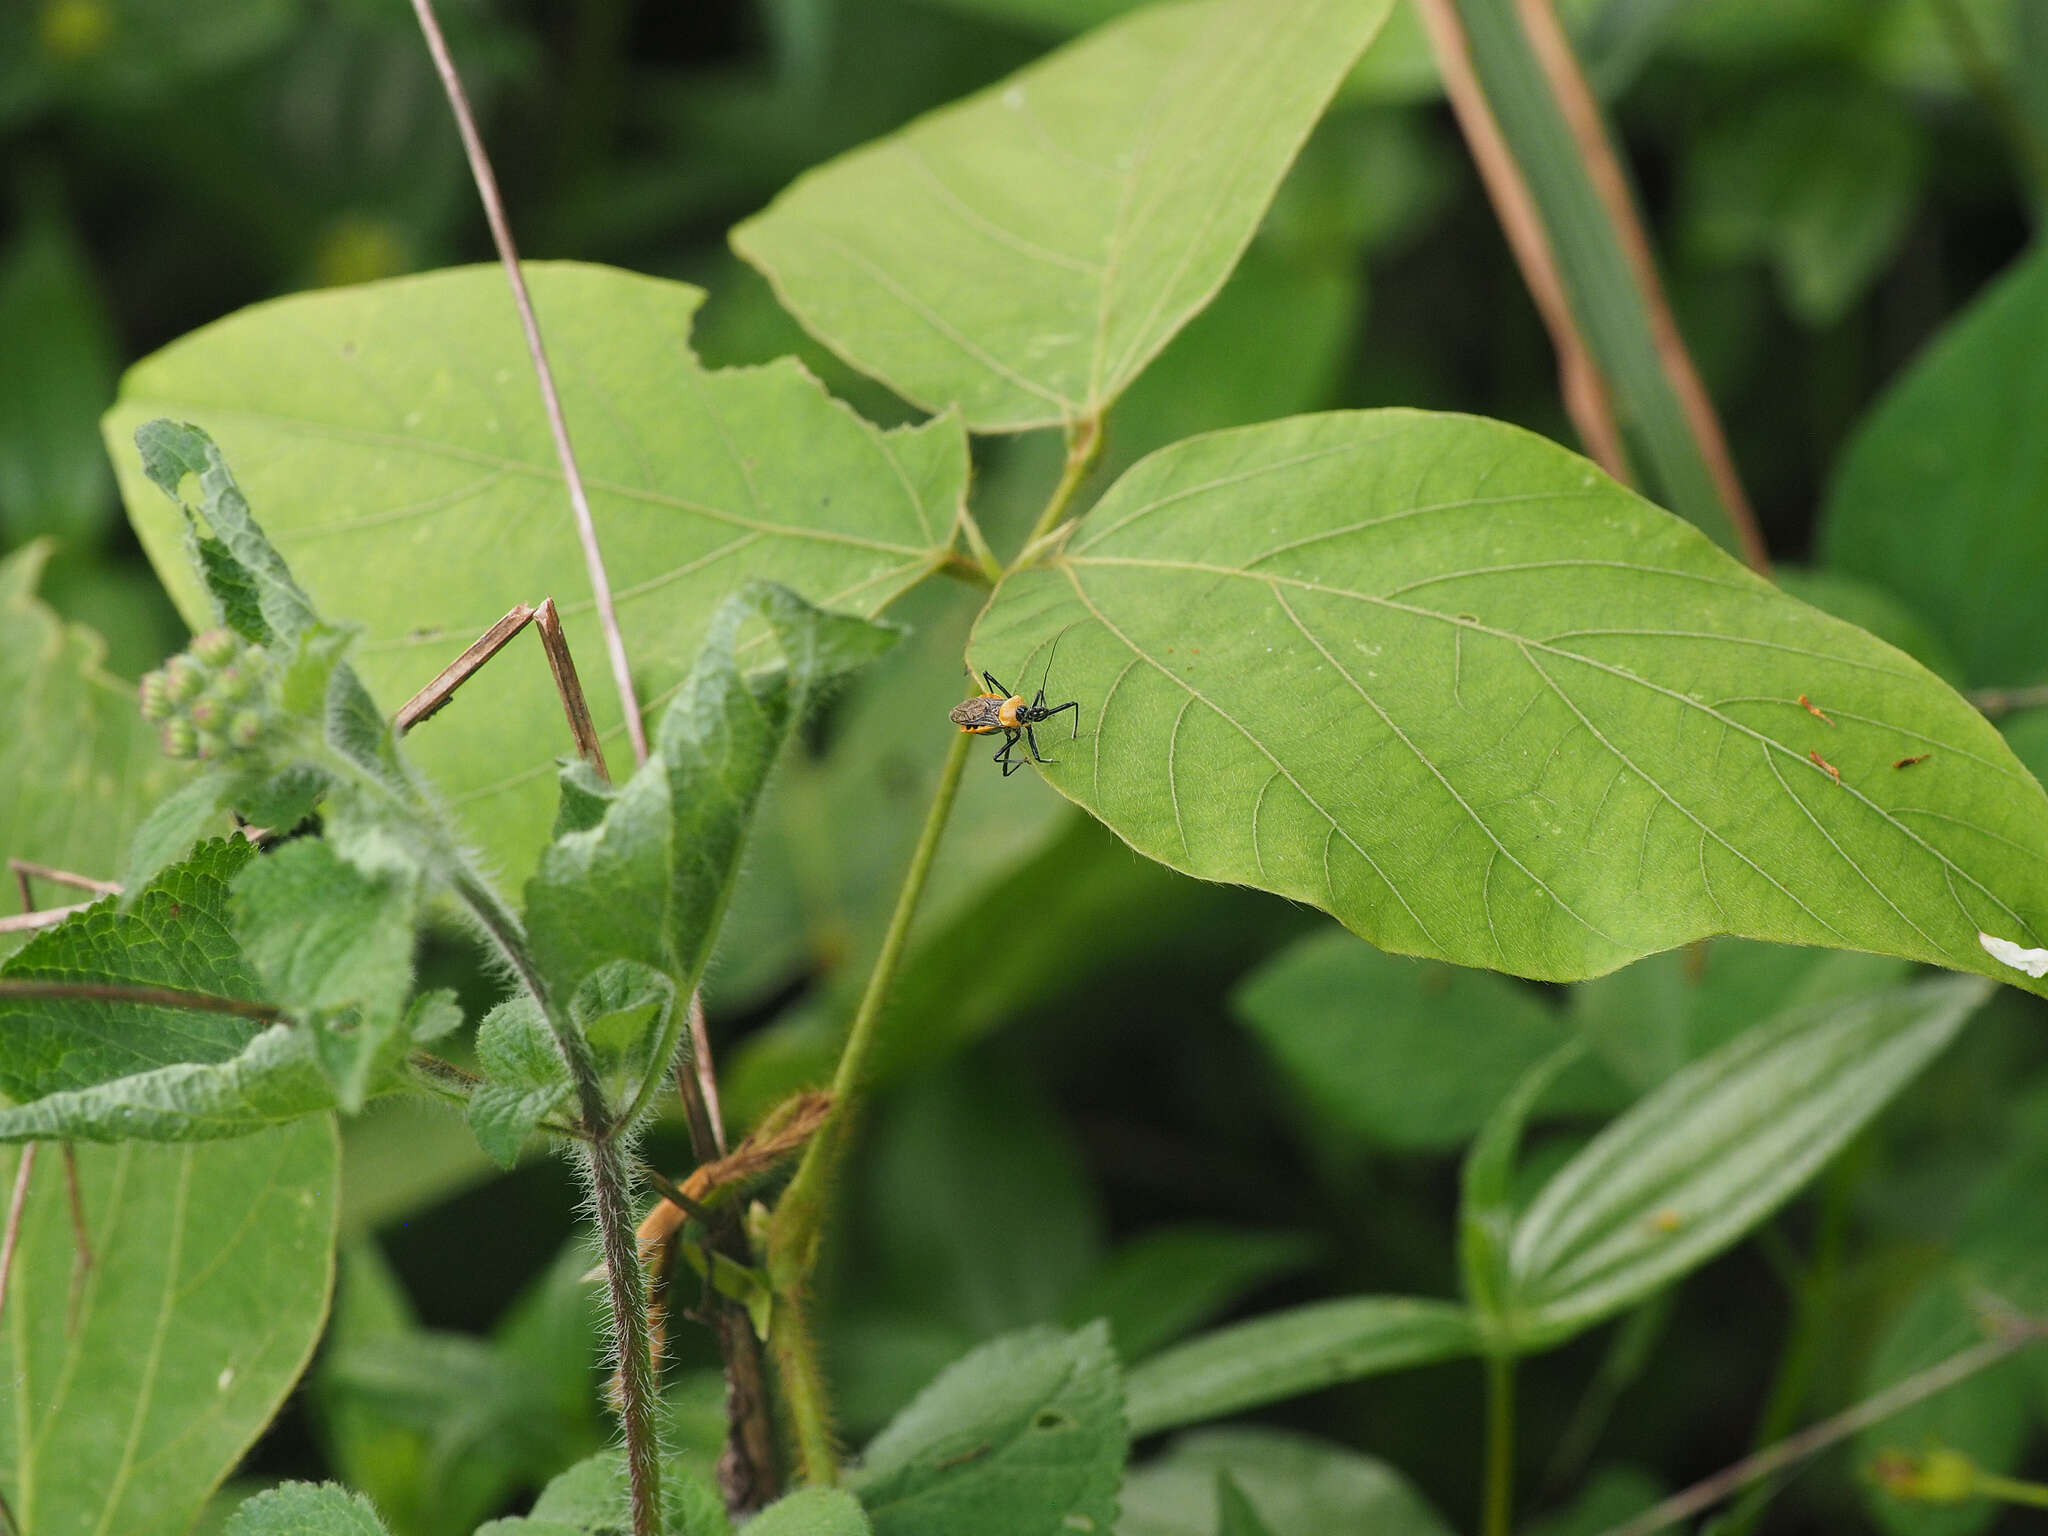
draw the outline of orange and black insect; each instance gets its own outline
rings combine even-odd
[[[1002,765],[1005,778],[1024,764],[1021,760],[1012,760],[1011,753],[1021,739],[1027,743],[1034,761],[1051,764],[1040,752],[1032,727],[1065,710],[1077,711],[1073,729],[1078,736],[1078,701],[1069,701],[1048,708],[1043,684],[1029,703],[1021,694],[1013,694],[985,670],[981,676],[991,692],[969,698],[950,710],[949,719],[967,733],[986,734],[1002,731],[1008,739],[992,760]],[[1049,674],[1051,656],[1046,666]]]

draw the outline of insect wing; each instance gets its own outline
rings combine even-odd
[[[949,719],[964,730],[971,732],[986,732],[1001,728],[1000,710],[1005,699],[992,695],[982,695],[965,700],[950,711]]]

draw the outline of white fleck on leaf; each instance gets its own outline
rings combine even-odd
[[[1978,936],[1981,945],[1993,958],[2034,978],[2040,978],[2048,974],[2048,948],[2024,948],[2009,940],[1980,931]]]

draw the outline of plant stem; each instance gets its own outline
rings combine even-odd
[[[1972,703],[1987,717],[1995,720],[2014,712],[2033,708],[2048,707],[2048,683],[2017,688],[1978,690],[1969,696]]]
[[[2013,1504],[2048,1509],[2048,1485],[1987,1473],[1979,1470],[1974,1488],[1984,1496]]]
[[[2005,1324],[1994,1337],[1961,1352],[1832,1417],[1825,1419],[1761,1452],[1748,1456],[1661,1502],[1643,1514],[1603,1532],[1600,1536],[1648,1536],[1703,1512],[1757,1480],[1768,1477],[1994,1365],[2032,1343],[2048,1337],[2048,1320],[2025,1319]]]
[[[618,1355],[619,1413],[624,1433],[632,1503],[633,1536],[658,1536],[661,1527],[660,1462],[656,1425],[657,1381],[649,1347],[649,1334],[626,1151],[620,1143],[624,1126],[609,1111],[591,1045],[552,998],[527,949],[521,924],[488,884],[450,849],[437,849],[448,882],[485,930],[533,998],[552,1031],[577,1096],[579,1120],[589,1136],[585,1151],[613,1318],[613,1344]]]
[[[866,1071],[888,994],[954,801],[973,736],[961,731],[954,738],[879,953],[852,1022],[834,1077],[830,1114],[806,1148],[793,1179],[777,1205],[769,1237],[767,1267],[777,1306],[771,1342],[796,1437],[801,1471],[806,1482],[829,1485],[838,1475],[828,1399],[816,1352],[803,1317],[803,1297],[818,1258],[833,1183],[863,1099]]]
[[[1510,1536],[1512,1525],[1514,1466],[1514,1357],[1502,1353],[1486,1357],[1487,1438],[1482,1524],[1483,1536]]]
[[[265,1023],[283,1022],[288,1016],[274,1004],[147,985],[9,979],[0,980],[0,998],[70,998],[176,1008],[234,1016]]]
[[[650,1354],[643,1276],[638,1250],[625,1155],[617,1136],[603,1133],[588,1145],[588,1160],[613,1321],[613,1340],[618,1353],[619,1411],[625,1434],[634,1536],[655,1536],[662,1528],[660,1513],[660,1455],[654,1415],[658,1396],[655,1367]]]
[[[1067,453],[1061,477],[1046,505],[1027,536],[1024,545],[1026,551],[1057,527],[1065,515],[1076,493],[1099,457],[1104,441],[1101,417],[1085,418],[1069,426],[1067,433]]]
[[[599,621],[637,764],[644,763],[649,755],[646,735],[597,534],[566,423],[493,170],[430,0],[412,0],[414,10],[450,104],[484,210],[520,319],[571,504]]]

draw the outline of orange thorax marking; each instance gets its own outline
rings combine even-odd
[[[998,718],[1001,725],[1006,728],[1018,728],[1019,724],[1017,713],[1026,706],[1026,701],[1020,696],[1012,696],[1000,704],[998,711]]]

